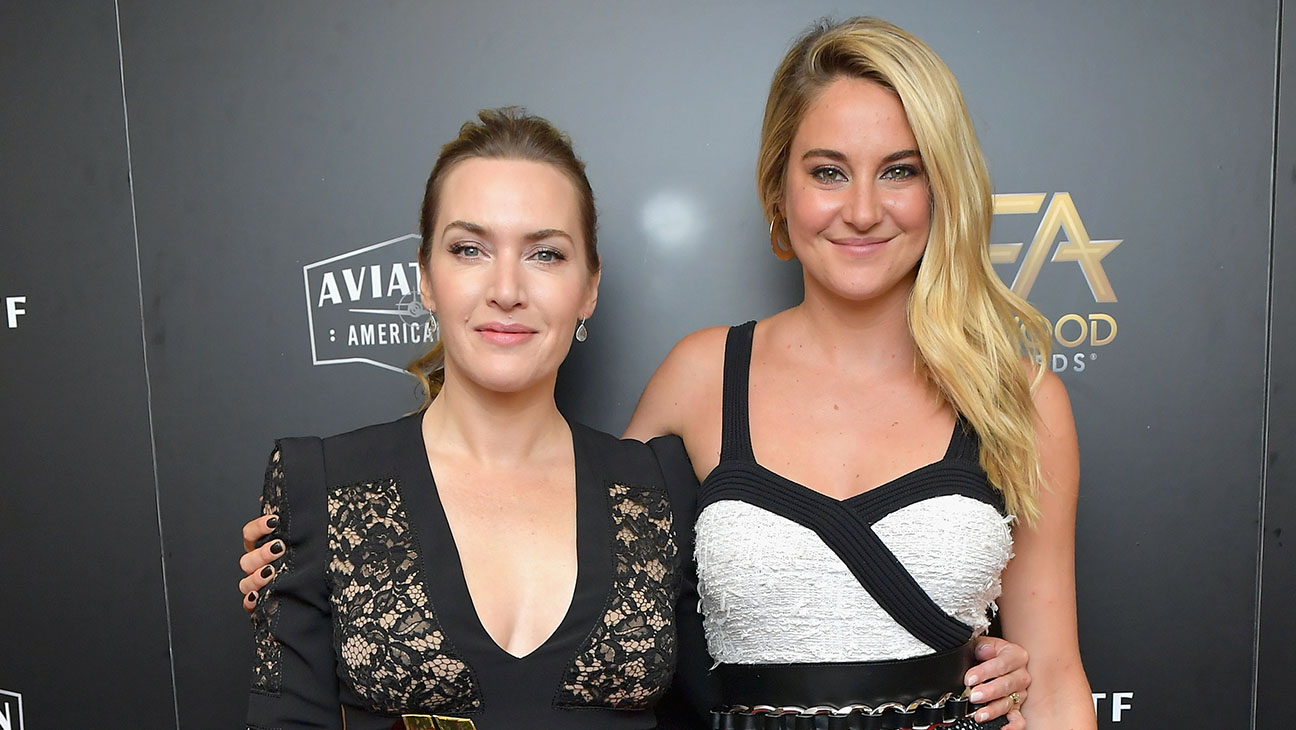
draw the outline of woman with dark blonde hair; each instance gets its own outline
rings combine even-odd
[[[596,305],[600,274],[593,193],[567,138],[542,119],[508,109],[484,111],[444,147],[428,181],[421,217],[420,293],[439,326],[439,345],[410,367],[426,388],[423,406],[405,418],[332,437],[278,440],[267,471],[263,503],[277,534],[266,550],[283,556],[262,578],[255,610],[256,659],[248,722],[254,728],[473,728],[652,728],[660,725],[654,706],[672,679],[678,646],[674,607],[688,574],[695,483],[678,437],[625,442],[564,419],[553,402],[557,369]]]
[[[845,727],[960,726],[1023,727],[1019,708],[1030,682],[1019,647],[983,637],[997,596],[1006,635],[1032,652],[1032,718],[1047,728],[1093,725],[1076,643],[1072,555],[1078,460],[1069,409],[1060,381],[1032,364],[1048,347],[1040,316],[999,283],[987,260],[991,197],[986,169],[955,80],[930,49],[894,25],[864,18],[818,27],[796,43],[774,77],[762,137],[758,184],[776,255],[801,261],[805,301],[762,322],[696,332],[679,343],[649,382],[626,434],[634,439],[679,434],[701,485],[696,550],[707,643],[719,666],[724,707],[711,717],[718,727]],[[270,515],[245,526],[245,605],[261,607],[275,590],[274,547],[298,540],[279,525],[274,541],[255,547],[273,528]],[[973,645],[987,662],[974,667]]]
[[[681,435],[701,481],[696,555],[707,640],[724,688],[719,726],[744,726],[756,706],[779,727],[795,727],[812,705],[842,727],[938,725],[975,727],[1007,709],[1015,723],[1023,689],[969,715],[987,696],[962,693],[973,641],[986,630],[997,601],[1004,636],[1029,651],[1032,700],[1024,711],[1034,729],[1096,727],[1089,687],[1079,656],[1075,607],[1074,536],[1079,457],[1070,406],[1062,382],[1044,368],[1050,336],[1042,316],[1000,282],[988,259],[992,198],[988,174],[958,84],[944,63],[921,41],[894,25],[870,17],[820,24],[797,41],[776,72],[767,104],[756,176],[775,254],[801,263],[805,293],[802,303],[759,322],[695,332],[678,344],[648,384],[627,434],[638,439],[665,433]]]

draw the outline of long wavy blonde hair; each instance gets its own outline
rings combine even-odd
[[[992,483],[1003,493],[1008,510],[1029,523],[1038,516],[1037,494],[1043,483],[1034,425],[1036,415],[1031,394],[1044,374],[1044,367],[1023,368],[1023,356],[1039,363],[1047,361],[1051,333],[1045,318],[1001,282],[989,259],[989,238],[994,202],[988,172],[960,89],[951,71],[926,44],[897,26],[875,18],[857,17],[839,23],[819,22],[797,40],[775,73],[766,106],[757,171],[757,186],[764,212],[771,225],[771,244],[780,259],[792,259],[786,220],[781,214],[791,142],[810,102],[829,84],[839,78],[869,79],[898,94],[928,175],[932,208],[930,235],[908,303],[908,324],[924,371],[955,410],[976,430],[981,440],[981,463]]]

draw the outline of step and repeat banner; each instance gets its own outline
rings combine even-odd
[[[1296,595],[1280,530],[1291,511],[1290,417],[1272,408],[1296,388],[1290,343],[1277,344],[1296,319],[1293,297],[1268,295],[1296,284],[1290,211],[1296,168],[1286,147],[1274,178],[1279,3],[1273,1],[1032,4],[1013,2],[706,3],[160,2],[0,3],[3,110],[0,421],[4,440],[0,500],[0,730],[66,726],[226,729],[242,722],[250,676],[251,632],[236,591],[239,526],[256,512],[266,457],[275,436],[334,433],[403,415],[420,403],[415,381],[400,371],[429,338],[416,299],[417,208],[436,152],[478,108],[515,104],[550,118],[573,136],[598,196],[604,271],[599,308],[560,376],[559,402],[572,418],[619,433],[648,377],[675,341],[696,328],[766,316],[799,300],[800,270],[773,257],[754,191],[754,162],[768,80],[793,37],[818,17],[876,13],[930,42],[959,76],[990,164],[997,196],[992,256],[1002,278],[1050,318],[1056,339],[1048,366],[1067,383],[1077,420],[1083,461],[1077,544],[1080,638],[1101,728],[1180,728],[1187,697],[1194,726],[1247,727],[1259,681],[1262,728],[1292,679],[1290,603]]]
[[[1296,92],[1296,34],[1289,30],[1296,26],[1296,7],[1289,3],[1282,10],[1287,31],[1279,38],[1279,108],[1275,157],[1273,251],[1272,255],[1268,424],[1265,447],[1266,461],[1264,505],[1261,517],[1261,594],[1257,659],[1257,717],[1282,718],[1288,711],[1284,701],[1291,677],[1296,677],[1296,615],[1287,604],[1296,592],[1296,543],[1284,531],[1296,516],[1296,402],[1296,302]]]
[[[0,3],[0,185],[0,545],[0,730],[60,727],[173,728],[175,711],[149,405],[115,15],[112,2],[4,3]]]

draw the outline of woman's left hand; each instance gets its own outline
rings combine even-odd
[[[976,657],[980,663],[970,669],[965,677],[965,683],[971,688],[973,705],[985,705],[977,710],[975,718],[979,723],[1006,715],[1009,722],[1003,730],[1025,730],[1026,725],[1019,706],[1025,701],[1031,678],[1026,666],[1028,658],[1026,650],[1019,645],[994,637],[982,637],[977,640]]]

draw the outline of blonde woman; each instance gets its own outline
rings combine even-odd
[[[1071,552],[1076,478],[1075,441],[1062,384],[1028,365],[1046,346],[1038,315],[999,284],[986,259],[990,196],[985,170],[954,79],[934,55],[914,38],[880,21],[859,19],[815,31],[797,43],[774,79],[762,142],[760,186],[776,254],[803,264],[806,298],[799,306],[753,325],[696,332],[677,345],[646,389],[626,435],[643,440],[666,433],[682,436],[702,488],[698,559],[708,643],[731,694],[734,667],[777,672],[778,693],[726,696],[730,710],[712,717],[722,727],[756,721],[736,705],[783,707],[782,726],[795,727],[797,707],[836,705],[835,727],[962,722],[993,720],[1021,729],[1020,705],[1030,682],[1019,646],[982,637],[1016,533],[1018,556],[1004,577],[1004,630],[1032,650],[1049,698],[1031,703],[1032,713],[1059,698],[1068,714],[1084,682],[1075,645]],[[259,606],[285,544],[276,515],[245,525],[245,607]],[[684,684],[707,698],[706,681],[691,673]],[[681,667],[694,669],[706,660],[685,654]],[[800,665],[828,664],[831,677]]]
[[[796,714],[811,706],[837,707],[838,727],[866,727],[883,710],[885,728],[945,724],[975,728],[1008,709],[1015,723],[1023,690],[975,711],[988,697],[961,698],[972,641],[986,630],[996,601],[1005,637],[1030,652],[1031,701],[1023,710],[1032,730],[1094,728],[1095,718],[1078,648],[1074,580],[1074,532],[1078,479],[1077,442],[1068,398],[1060,379],[1035,364],[1047,355],[1048,333],[1042,316],[999,282],[987,255],[993,201],[987,171],[956,80],[934,52],[912,35],[882,20],[858,18],[816,27],[797,41],[775,74],[765,112],[757,180],[776,255],[801,262],[806,296],[799,305],[753,324],[699,331],[678,343],[645,390],[626,435],[641,439],[668,433],[682,436],[701,485],[696,554],[707,641],[724,688],[718,726],[742,727],[755,705],[782,709],[779,727],[797,727]]]

